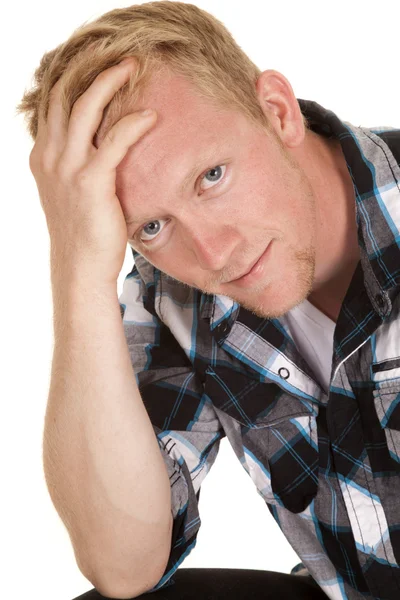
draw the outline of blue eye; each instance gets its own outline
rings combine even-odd
[[[145,226],[143,226],[139,232],[139,240],[143,242],[150,241],[154,240],[157,236],[161,228],[160,223],[164,219],[158,220],[158,219],[147,223]],[[201,181],[206,181],[210,184],[200,189],[208,189],[212,187],[222,179],[225,173],[226,169],[226,165],[218,165],[205,172]],[[143,234],[150,237],[143,239],[142,236]]]
[[[210,183],[211,185],[206,186],[205,189],[208,189],[213,186],[214,183],[218,183],[223,176],[226,170],[226,166],[224,165],[218,165],[207,171],[204,175],[202,179],[202,181],[204,181],[206,177],[209,184]]]
[[[160,227],[159,223],[164,220],[160,219],[162,220],[155,220],[148,223],[143,227],[141,231],[146,235],[153,236],[148,239],[143,240],[142,237],[142,233],[140,236],[140,240],[143,241],[150,241],[154,239],[159,232],[160,231]],[[148,230],[146,233],[146,229]]]

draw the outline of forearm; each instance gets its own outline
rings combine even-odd
[[[163,567],[162,561],[168,559],[172,523],[170,482],[152,425],[138,390],[123,329],[116,289],[100,288],[86,284],[68,284],[60,279],[53,282],[55,347],[53,357],[50,388],[44,430],[43,456],[46,481],[54,504],[69,532],[79,567],[94,585],[115,585],[120,590],[129,589],[136,577],[143,578],[146,573],[150,581]]]

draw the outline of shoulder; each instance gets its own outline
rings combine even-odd
[[[370,127],[370,131],[376,135],[388,146],[399,166],[400,166],[400,129],[393,128],[389,127]]]

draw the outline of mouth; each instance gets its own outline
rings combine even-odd
[[[237,278],[233,279],[226,283],[236,283],[245,284],[249,283],[256,278],[261,275],[263,271],[264,263],[267,258],[269,254],[272,243],[272,239],[261,255],[256,261],[245,273]]]

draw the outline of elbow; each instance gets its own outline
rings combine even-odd
[[[167,567],[171,550],[171,536],[173,524],[173,519],[171,515],[167,535],[162,544],[155,549],[144,552],[143,550],[135,555],[131,554],[129,571],[125,563],[123,568],[119,559],[119,565],[114,556],[113,560],[107,560],[103,553],[100,560],[96,561],[96,566],[92,563],[88,569],[88,561],[82,561],[82,554],[76,553],[77,563],[82,573],[92,584],[101,595],[107,598],[121,600],[135,598],[153,589],[159,582],[163,576]]]
[[[112,584],[108,582],[107,584],[103,583],[99,583],[91,582],[100,594],[108,599],[115,599],[122,600],[135,598],[151,590],[159,580],[158,580],[153,583],[145,583],[135,582],[130,584],[119,581]]]
[[[85,576],[92,584],[101,595],[107,598],[122,600],[135,598],[152,590],[159,582],[163,576],[169,559],[169,554],[161,562],[153,556],[152,560],[146,561],[146,565],[139,569],[133,568],[129,575],[112,575],[108,574],[108,577],[98,574],[94,575],[91,573],[90,577]],[[137,576],[133,578],[135,571]]]

